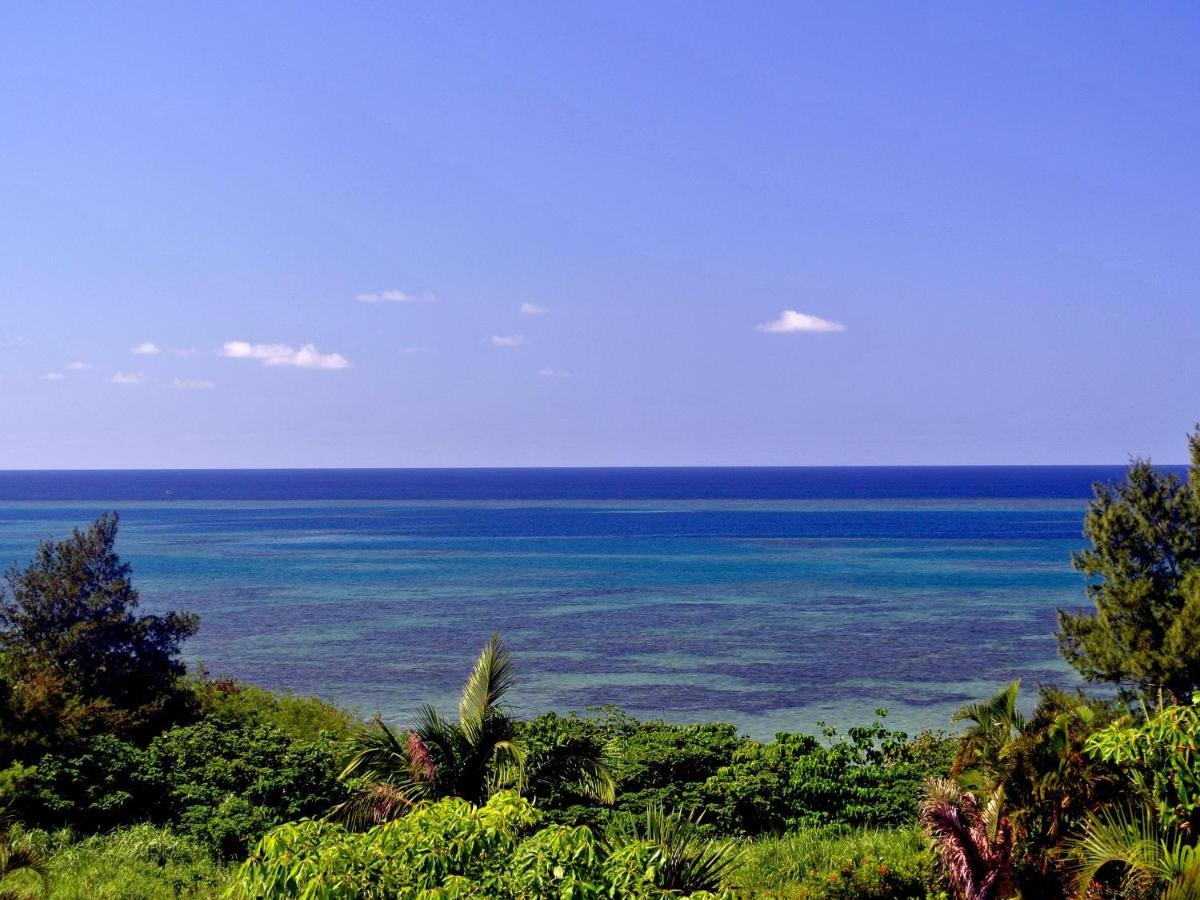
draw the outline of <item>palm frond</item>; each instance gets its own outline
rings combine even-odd
[[[357,733],[353,739],[356,752],[339,775],[340,780],[356,777],[382,781],[390,780],[398,772],[409,772],[410,766],[407,739],[388,725],[377,715],[369,725]]]
[[[348,799],[332,808],[327,815],[331,819],[341,823],[351,830],[360,831],[397,819],[404,815],[418,802],[425,798],[410,793],[395,785],[386,783],[369,783],[354,792]]]
[[[486,721],[495,711],[502,698],[515,685],[515,667],[511,654],[498,635],[494,634],[477,659],[473,671],[464,684],[459,705],[459,724],[471,743],[476,743]]]
[[[1018,708],[1021,680],[1015,679],[1007,684],[994,696],[982,702],[963,706],[953,714],[951,722],[967,721],[975,724],[964,733],[963,751],[960,755],[959,767],[969,763],[972,757],[985,749],[993,748],[998,752],[1008,740],[1025,729],[1026,721]]]
[[[1071,843],[1080,861],[1074,872],[1076,886],[1082,895],[1100,876],[1103,869],[1113,867],[1119,871],[1122,891],[1131,896],[1148,893],[1158,886],[1164,885],[1176,893],[1186,889],[1189,882],[1194,886],[1200,884],[1200,859],[1177,831],[1163,836],[1150,808],[1134,809],[1119,807],[1089,817],[1081,836]]]
[[[1009,885],[1012,873],[1012,830],[1001,815],[999,799],[994,797],[982,809],[975,795],[960,789],[952,780],[934,779],[927,784],[925,800],[921,804],[919,819],[923,827],[933,840],[945,873],[955,892],[963,900],[989,900],[1002,895]]]
[[[40,895],[48,894],[50,885],[47,859],[18,824],[6,827],[0,834],[0,881],[6,881],[11,877],[19,881],[25,875],[31,875],[37,882]],[[8,888],[0,888],[0,900],[7,896],[27,900],[31,896],[30,892]]]
[[[579,757],[574,761],[575,775],[575,786],[581,795],[594,799],[605,805],[612,805],[616,801],[617,782],[612,770],[605,760],[588,757]]]

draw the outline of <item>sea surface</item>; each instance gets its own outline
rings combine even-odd
[[[1118,481],[1123,467],[991,467],[967,468],[528,469],[0,472],[0,561],[26,562],[40,539],[59,538],[108,509],[122,516],[118,550],[132,565],[147,610],[185,609],[200,613],[203,625],[184,653],[213,672],[276,688],[316,694],[401,722],[423,701],[450,709],[476,652],[493,632],[501,633],[517,655],[520,679],[511,699],[520,714],[616,704],[640,716],[731,721],[753,735],[863,722],[885,706],[890,724],[910,730],[947,727],[951,712],[1019,675],[1029,683],[1077,684],[1055,651],[1055,610],[1086,605],[1082,582],[1069,557],[1083,546],[1082,517],[1093,483]]]

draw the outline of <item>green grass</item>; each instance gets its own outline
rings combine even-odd
[[[157,900],[161,898],[205,898],[217,896],[225,890],[231,871],[213,859],[201,844],[163,828],[149,825],[139,825],[73,842],[67,831],[43,836],[43,845],[49,857],[50,897],[63,900]]]
[[[878,829],[854,829],[839,827],[801,830],[748,842],[736,878],[736,885],[745,896],[769,896],[785,898],[883,898],[922,900],[944,897],[935,875],[933,855],[918,828]]]

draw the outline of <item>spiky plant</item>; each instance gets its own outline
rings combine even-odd
[[[651,804],[641,817],[627,816],[617,820],[608,835],[609,848],[615,850],[633,843],[649,843],[655,848],[651,864],[657,869],[656,885],[661,888],[684,895],[702,891],[718,891],[732,873],[743,852],[735,842],[708,838],[699,827],[703,816],[693,812],[686,816],[678,811],[667,813],[661,805]]]
[[[1189,844],[1183,829],[1162,830],[1152,810],[1117,807],[1089,817],[1081,836],[1071,843],[1071,847],[1079,861],[1073,870],[1075,886],[1080,896],[1087,896],[1099,882],[1115,883],[1122,897],[1170,900],[1200,900],[1200,850]]]
[[[524,789],[526,752],[516,735],[516,722],[503,699],[515,683],[515,668],[511,654],[496,634],[481,652],[461,691],[457,723],[450,722],[429,705],[420,708],[409,730],[401,732],[393,729],[377,717],[357,738],[357,751],[339,777],[358,780],[361,786],[350,799],[335,809],[332,814],[354,827],[367,827],[402,816],[417,801],[454,796],[481,805],[499,788]],[[603,759],[578,758],[562,769],[573,774],[578,790],[603,802],[612,802],[614,780]]]
[[[6,820],[0,820],[0,900],[27,900],[31,897],[47,894],[49,889],[48,870],[45,858],[21,827]],[[19,884],[36,885],[35,891],[22,889]]]
[[[999,813],[999,802],[995,797],[982,807],[975,795],[962,789],[952,781],[938,779],[929,781],[920,810],[920,822],[933,841],[945,875],[959,900],[994,900],[1007,896],[1012,884],[1013,868],[1013,837],[1010,825]]]

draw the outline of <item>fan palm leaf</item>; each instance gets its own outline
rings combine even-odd
[[[27,900],[31,895],[29,891],[16,888],[14,884],[31,881],[37,884],[39,894],[44,895],[49,891],[48,867],[46,859],[19,825],[7,825],[0,821],[0,856],[0,900]]]
[[[1186,842],[1185,836],[1178,829],[1163,835],[1151,808],[1133,809],[1119,807],[1089,817],[1081,836],[1071,843],[1079,861],[1074,873],[1075,886],[1082,896],[1106,869],[1118,873],[1122,894],[1131,897],[1161,896],[1182,900],[1197,900],[1200,896],[1200,852]]]

